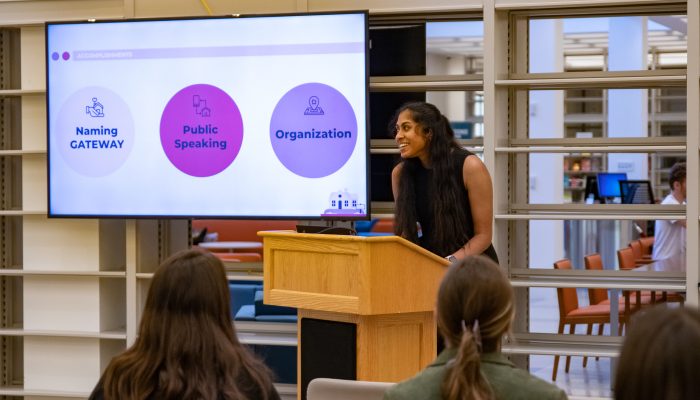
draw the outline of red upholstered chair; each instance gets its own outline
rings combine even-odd
[[[380,218],[374,225],[371,230],[372,232],[376,232],[389,233],[393,234],[394,230],[394,218]]]
[[[609,323],[610,317],[610,305],[594,305],[579,307],[577,294],[575,288],[557,288],[557,295],[560,315],[558,333],[563,335],[566,324],[570,326],[569,333],[574,334],[576,325],[581,324],[602,324]],[[567,258],[554,263],[554,268],[561,270],[571,270],[571,262]],[[556,380],[559,358],[558,354],[554,359],[554,365],[553,369],[552,380]],[[620,332],[625,321],[623,308],[619,316],[620,324]],[[570,363],[570,356],[566,356],[566,363],[565,372],[569,373]]]
[[[646,256],[644,255],[642,245],[640,240],[636,240],[631,242],[630,242],[629,246],[632,250],[634,255],[635,261],[637,265],[642,265],[647,264],[653,262],[650,255]]]
[[[625,248],[617,250],[618,263],[620,270],[628,270],[636,268],[637,266],[635,259],[634,250],[630,247]]]
[[[609,307],[610,302],[607,289],[597,288],[588,288],[589,302],[592,305],[608,305]],[[601,255],[597,253],[593,253],[584,257],[584,262],[586,270],[603,270],[603,264]],[[651,304],[651,296],[641,296],[640,301],[642,305]],[[625,298],[621,296],[618,300],[618,310],[625,310]],[[604,324],[598,324],[598,335],[603,335]],[[592,334],[593,324],[589,324],[587,330],[587,334]],[[583,364],[584,368],[587,364],[587,357],[583,357]],[[600,359],[596,356],[596,360]]]
[[[630,270],[636,268],[637,266],[634,256],[634,252],[632,248],[628,247],[617,250],[618,262],[620,270]],[[682,304],[684,303],[684,298],[677,293],[671,292],[672,293],[662,292],[661,299],[658,299],[653,291],[642,291],[642,296],[651,296],[651,304],[659,301],[666,302],[678,302]]]
[[[654,242],[654,237],[652,236],[650,237],[644,237],[639,239],[642,249],[642,255],[650,257],[651,259]]]

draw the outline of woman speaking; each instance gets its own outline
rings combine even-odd
[[[496,252],[492,245],[493,193],[491,178],[483,162],[474,154],[461,148],[456,141],[448,120],[434,105],[422,102],[407,103],[397,110],[391,124],[402,160],[392,171],[392,186],[395,202],[395,233],[451,261],[470,255],[485,255],[498,263]]]

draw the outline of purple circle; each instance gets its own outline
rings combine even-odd
[[[63,60],[68,60],[70,58],[70,54],[67,52],[63,52],[62,56]]]
[[[339,170],[350,158],[357,142],[357,120],[351,105],[342,93],[330,86],[319,83],[306,83],[293,88],[282,97],[273,111],[270,128],[270,136],[273,150],[280,161],[288,170],[303,177],[316,178],[327,176]]]
[[[51,132],[52,144],[58,147],[60,153],[68,165],[79,174],[91,177],[100,177],[108,175],[123,165],[132,150],[135,139],[134,123],[129,107],[123,99],[111,90],[101,87],[86,87],[72,94],[61,106],[60,111]]]
[[[206,177],[218,174],[229,166],[239,153],[243,138],[243,123],[239,109],[231,97],[221,89],[207,84],[197,84],[186,87],[175,94],[166,105],[161,118],[160,127],[161,143],[166,155],[173,165],[185,174],[197,177]]]
[[[56,61],[58,60],[60,56],[59,56],[58,52],[53,52],[51,56],[52,60]]]

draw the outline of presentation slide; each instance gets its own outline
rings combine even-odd
[[[368,216],[367,61],[367,14],[353,13],[67,23],[50,23],[46,25],[49,183],[49,216],[149,217],[333,218],[362,219]]]

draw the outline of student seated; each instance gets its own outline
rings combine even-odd
[[[437,304],[437,325],[446,342],[446,347],[432,364],[413,378],[396,385],[387,391],[384,400],[429,399],[461,400],[466,399],[567,399],[566,394],[558,387],[532,376],[526,371],[515,367],[500,351],[502,338],[510,329],[514,314],[513,291],[509,281],[495,262],[483,256],[469,256],[452,264],[443,279],[439,290]]]
[[[239,343],[231,319],[228,285],[222,263],[211,253],[194,250],[188,250],[176,254],[164,262],[155,272],[147,297],[135,343],[123,353],[112,359],[89,398],[110,400],[133,399],[163,400],[188,399],[222,400],[227,399],[278,400],[280,395],[275,391],[268,368]]]
[[[700,370],[700,311],[687,307],[669,309],[661,305],[639,315],[630,326],[621,351],[615,379],[615,400],[676,399],[700,399],[700,382],[698,382],[698,374]]]

